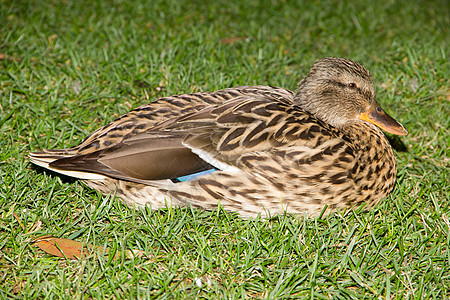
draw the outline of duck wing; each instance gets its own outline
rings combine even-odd
[[[220,90],[215,92],[205,92],[172,96],[161,98],[149,104],[143,105],[120,117],[109,124],[95,131],[77,146],[66,149],[46,149],[28,154],[31,162],[42,167],[70,176],[83,179],[102,179],[106,177],[97,173],[91,173],[101,171],[102,174],[111,175],[97,160],[103,157],[113,167],[123,171],[126,166],[125,161],[130,164],[132,170],[139,168],[134,162],[142,158],[146,161],[167,161],[165,157],[178,157],[182,161],[200,165],[197,169],[202,170],[205,164],[183,146],[182,141],[187,134],[180,132],[174,134],[158,132],[155,127],[163,124],[167,125],[178,117],[193,114],[207,107],[218,105],[244,95],[258,95],[290,103],[294,92],[281,88],[266,86],[244,86]],[[158,178],[167,173],[161,169],[156,176],[150,176],[140,168],[137,173],[130,172],[139,178]],[[113,172],[115,176],[126,177],[125,175]],[[158,139],[168,139],[164,143]],[[136,158],[131,161],[124,158]],[[173,174],[185,173],[177,171]],[[193,169],[188,168],[187,174]],[[108,160],[105,156],[113,158]],[[142,151],[145,147],[146,151]]]
[[[70,172],[80,172],[82,176],[75,176],[83,179],[96,179],[100,175],[139,183],[152,184],[156,180],[173,179],[215,168],[222,170],[229,170],[232,166],[234,157],[246,149],[232,154],[229,141],[225,148],[217,145],[221,135],[227,135],[228,139],[240,132],[244,128],[260,121],[254,117],[240,116],[239,104],[243,102],[251,106],[263,103],[270,103],[270,99],[263,98],[259,101],[256,97],[241,96],[228,101],[220,105],[209,106],[195,113],[191,113],[181,117],[169,119],[150,129],[145,132],[125,137],[121,142],[109,147],[84,154],[78,154],[66,157],[57,157],[52,161],[48,161],[48,168],[61,173]],[[40,155],[38,159],[44,160],[44,155]],[[32,160],[37,160],[36,156],[32,156]],[[77,173],[67,173],[72,176]],[[235,125],[241,126],[236,130]],[[88,174],[94,174],[93,178]]]
[[[172,179],[215,168],[224,171],[244,171],[250,173],[272,176],[269,171],[293,167],[283,166],[288,160],[292,164],[288,157],[295,158],[297,169],[302,169],[300,162],[306,165],[311,162],[311,158],[334,143],[342,143],[341,139],[337,138],[337,131],[299,108],[263,95],[243,95],[216,105],[210,105],[198,111],[164,121],[142,133],[125,136],[120,143],[116,143],[112,146],[83,154],[79,154],[67,157],[58,158],[48,163],[49,168],[61,173],[65,171],[108,176],[113,178],[152,185],[159,180]],[[292,154],[293,148],[302,153]],[[88,175],[77,178],[90,179]]]
[[[58,159],[50,163],[48,166],[54,170],[67,171],[77,171],[86,173],[99,174],[114,178],[141,183],[149,184],[156,180],[171,179],[207,170],[213,167],[201,159],[190,150],[182,145],[182,141],[186,135],[185,133],[152,132],[151,134],[139,134],[120,143],[112,147],[83,155],[79,155]]]

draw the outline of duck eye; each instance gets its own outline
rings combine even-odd
[[[347,86],[352,89],[355,89],[357,87],[355,83],[352,82],[347,85]]]

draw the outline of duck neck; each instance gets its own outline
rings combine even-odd
[[[348,140],[349,144],[352,145],[355,155],[357,152],[356,163],[359,169],[354,178],[355,182],[367,182],[361,185],[361,193],[370,191],[371,195],[379,195],[377,202],[391,191],[394,186],[397,172],[397,164],[394,152],[389,142],[384,134],[378,127],[363,121],[348,122],[341,130],[343,134],[343,138]]]
[[[382,155],[393,157],[395,161],[395,156],[389,142],[383,132],[377,127],[364,121],[356,120],[358,121],[354,121],[348,122],[341,128],[341,130],[345,137],[349,139],[353,145],[357,148],[356,150],[364,151],[365,154],[371,159],[375,159],[380,156],[375,153],[376,152]]]

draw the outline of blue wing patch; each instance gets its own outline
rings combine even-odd
[[[196,173],[183,176],[179,177],[172,181],[177,182],[181,182],[188,181],[192,180],[201,175],[204,175],[217,171],[216,169],[212,169],[208,170]]]

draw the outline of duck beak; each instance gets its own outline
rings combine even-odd
[[[385,112],[378,103],[375,103],[369,107],[367,111],[359,114],[359,119],[366,121],[375,125],[387,132],[392,134],[404,136],[408,134],[407,130],[399,123]]]

